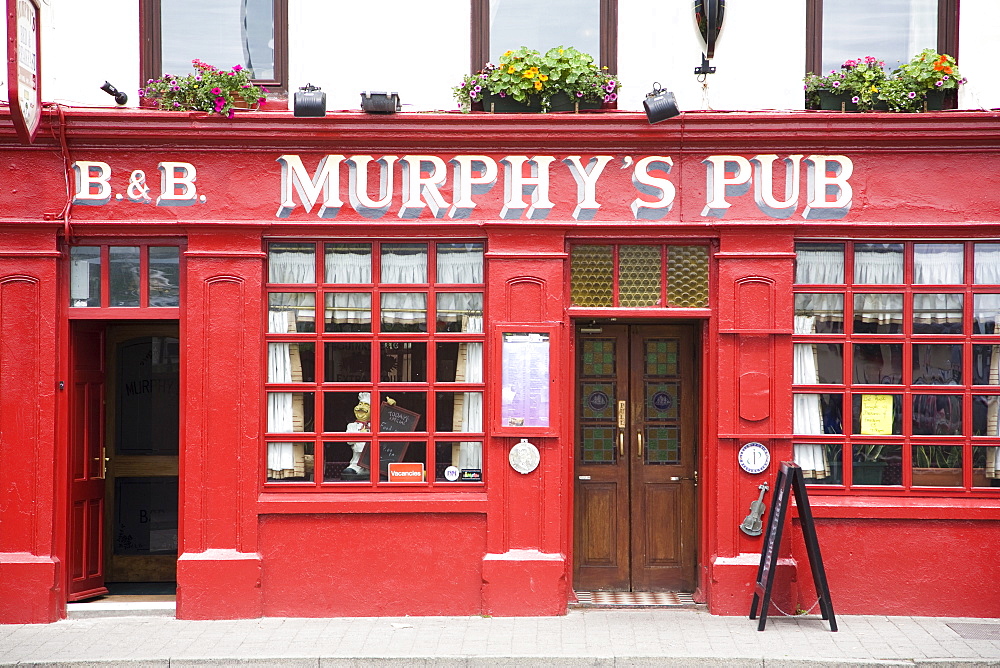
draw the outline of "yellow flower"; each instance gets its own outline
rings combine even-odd
[[[530,79],[534,77],[530,70],[526,70],[526,71],[522,73],[522,77]]]
[[[509,66],[507,72],[508,74],[512,74],[515,72],[515,68],[513,66]]]
[[[564,49],[561,48],[558,50],[559,54],[563,54],[564,53]]]
[[[537,90],[541,90],[542,88],[543,87],[541,82],[537,81],[534,84],[534,88]]]
[[[538,77],[540,81],[546,81],[550,78],[546,75],[542,74]]]
[[[512,52],[512,50],[507,50],[503,55],[504,57],[509,56]]]

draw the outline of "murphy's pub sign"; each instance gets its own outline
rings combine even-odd
[[[278,219],[342,219],[569,220],[619,220],[654,221],[667,219],[676,205],[682,204],[686,217],[724,218],[737,203],[743,216],[779,219],[840,220],[850,211],[853,194],[850,180],[854,170],[851,159],[842,155],[711,155],[699,160],[686,158],[685,169],[679,169],[670,156],[491,155],[338,155],[311,156],[277,155],[274,169],[234,170],[232,164],[216,162],[202,166],[187,162],[161,161],[144,169],[98,161],[75,161],[72,165],[75,176],[74,204],[93,206],[141,204],[163,207],[209,205],[239,188],[241,211],[254,217],[272,216]]]

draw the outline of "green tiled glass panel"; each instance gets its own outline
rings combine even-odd
[[[611,383],[582,383],[580,414],[582,419],[591,420],[615,420],[615,397],[614,392],[615,386]]]
[[[645,402],[645,419],[651,421],[677,420],[679,416],[679,388],[677,383],[651,383],[647,382],[645,388],[646,393]]]
[[[615,375],[615,339],[584,339],[583,344],[581,376],[586,377],[603,377]]]
[[[657,306],[661,299],[661,245],[624,245],[619,247],[619,306],[624,307],[636,307]]]
[[[673,307],[700,308],[708,307],[708,248],[701,246],[668,246],[667,287],[668,306]]]
[[[676,376],[678,372],[677,364],[678,360],[678,341],[674,339],[648,339],[645,343],[645,375],[661,377],[668,376]]]
[[[681,463],[681,458],[679,434],[679,428],[675,426],[664,426],[660,427],[647,427],[646,432],[647,437],[644,452],[644,463],[649,464],[666,464],[675,465]]]
[[[580,430],[582,441],[580,445],[582,462],[586,464],[611,464],[615,462],[615,436],[616,428],[612,425],[601,427],[582,427]]]
[[[611,307],[613,303],[612,295],[613,285],[613,246],[582,245],[573,247],[571,254],[571,301],[574,306],[599,307]]]

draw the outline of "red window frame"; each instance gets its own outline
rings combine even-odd
[[[308,283],[266,283],[265,304],[269,304],[272,293],[313,293],[315,331],[304,333],[271,333],[265,312],[265,365],[270,343],[302,342],[314,344],[314,382],[275,383],[265,380],[263,407],[265,439],[261,457],[267,462],[269,443],[311,444],[314,459],[312,480],[269,479],[266,464],[263,476],[265,489],[269,491],[314,492],[429,492],[482,491],[486,471],[480,468],[480,479],[471,481],[437,480],[437,446],[444,443],[479,442],[484,468],[486,447],[485,428],[488,412],[485,382],[439,381],[436,373],[437,343],[479,343],[483,348],[483,376],[486,371],[485,311],[480,332],[438,332],[436,325],[438,296],[449,293],[481,293],[485,310],[485,276],[483,283],[441,283],[436,280],[438,244],[479,244],[485,253],[485,240],[479,239],[358,239],[268,239],[265,250],[280,244],[311,245],[315,256],[315,282]],[[424,459],[425,481],[403,483],[380,480],[374,463],[382,444],[405,441],[425,443]],[[370,284],[325,283],[325,249],[327,243],[368,244],[371,249],[372,275]],[[370,380],[366,382],[328,382],[324,377],[325,344],[331,342],[358,342],[370,344]],[[384,283],[380,281],[381,247],[395,244],[421,244],[427,246],[427,283]],[[483,398],[482,414],[483,428],[477,432],[443,431],[435,430],[438,392],[456,393],[479,392]],[[379,402],[395,393],[425,393],[427,411],[423,431],[380,433],[377,427]],[[269,392],[311,393],[313,424],[312,431],[287,432],[267,432],[267,396]],[[351,481],[337,480],[325,481],[324,444],[348,441],[366,441],[374,475],[368,479]],[[344,429],[329,429],[323,423],[325,393],[362,393],[371,393],[371,432],[349,432]],[[371,295],[371,326],[367,332],[326,332],[324,324],[326,304],[325,294],[359,293]],[[382,332],[381,294],[401,292],[426,294],[426,332]],[[426,347],[426,374],[424,382],[387,382],[381,380],[381,352],[383,343],[423,343]]]

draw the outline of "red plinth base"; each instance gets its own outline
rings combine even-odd
[[[483,561],[483,612],[495,616],[549,616],[566,614],[569,590],[566,575],[566,563],[563,555],[543,553],[531,550],[513,550],[500,554],[487,554]]]
[[[231,550],[210,550],[200,553],[184,554],[179,557],[177,567],[177,619],[249,619],[263,616],[261,581],[261,560],[258,554],[241,553]]]
[[[52,623],[65,616],[65,599],[57,582],[58,572],[58,562],[50,557],[42,557],[26,553],[0,553],[0,624]]]

